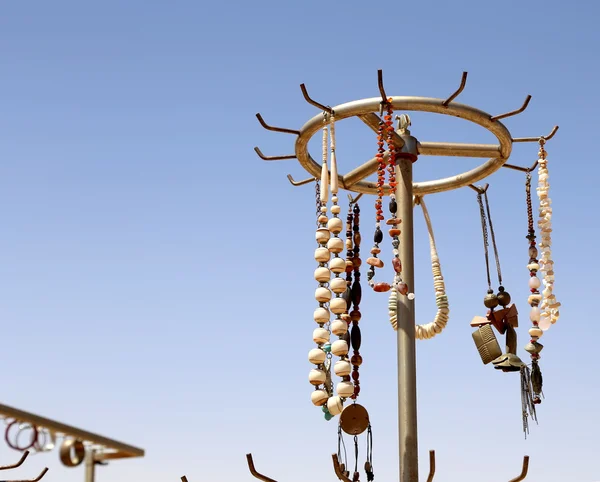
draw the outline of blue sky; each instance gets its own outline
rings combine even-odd
[[[542,366],[546,396],[527,442],[521,434],[518,375],[498,373],[481,364],[471,338],[470,318],[484,313],[485,275],[476,197],[468,188],[427,198],[451,306],[450,323],[441,337],[418,343],[419,442],[422,479],[427,477],[427,450],[437,449],[437,481],[507,480],[519,473],[523,454],[531,455],[529,482],[592,482],[600,480],[596,459],[600,418],[596,409],[598,390],[595,255],[598,176],[597,147],[599,12],[596,3],[547,1],[463,2],[211,2],[142,0],[91,2],[4,1],[0,10],[0,220],[0,312],[3,322],[3,402],[146,448],[145,459],[115,462],[98,470],[98,480],[176,481],[185,472],[190,480],[250,480],[243,454],[252,451],[258,468],[279,481],[335,480],[329,459],[336,446],[336,427],[311,406],[306,353],[312,346],[314,193],[311,185],[293,189],[284,176],[307,177],[296,161],[262,162],[251,149],[257,145],[268,155],[293,153],[293,136],[264,131],[253,116],[260,111],[270,124],[298,129],[318,111],[303,101],[298,84],[305,82],[314,98],[331,105],[378,95],[376,69],[383,69],[388,94],[445,97],[457,88],[463,70],[470,76],[460,101],[496,115],[519,107],[528,93],[534,96],[526,112],[505,122],[514,137],[543,135],[558,123],[561,131],[548,145],[558,299],[563,303],[561,320],[543,338]],[[374,463],[377,480],[394,480],[397,470],[395,338],[388,324],[385,297],[367,292],[362,305],[363,355],[361,402],[370,410],[374,433]],[[518,342],[522,348],[527,328],[527,253],[523,174],[505,169],[491,177],[489,194],[506,286],[522,314]],[[489,132],[460,120],[415,113],[411,132],[423,141],[493,142]],[[340,171],[347,172],[375,154],[375,137],[359,120],[341,121],[337,129]],[[426,229],[419,211],[415,212],[417,322],[429,322],[435,313]],[[416,181],[460,173],[475,166],[479,160],[423,157],[415,165]],[[84,470],[63,468],[54,454],[35,456],[20,476],[49,465],[47,480],[82,481]],[[516,145],[510,162],[528,166],[536,159],[536,144]],[[364,240],[373,227],[372,198],[361,203]],[[8,448],[1,450],[3,464],[16,456]],[[318,142],[310,147],[318,159]]]

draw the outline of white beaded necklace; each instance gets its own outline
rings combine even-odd
[[[419,204],[422,208],[429,235],[431,264],[436,298],[437,311],[433,321],[429,323],[415,326],[415,335],[419,340],[432,338],[443,331],[447,324],[449,317],[449,309],[448,298],[445,291],[445,285],[437,250],[431,220],[423,198],[416,196],[414,199],[414,204]],[[389,312],[390,322],[395,331],[397,329],[397,306],[398,294],[397,290],[392,290],[390,294],[389,303]]]

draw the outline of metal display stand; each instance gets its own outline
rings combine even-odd
[[[468,186],[481,193],[485,189],[472,185],[503,167],[528,172],[536,168],[537,162],[529,168],[507,164],[514,142],[534,142],[551,139],[558,129],[556,125],[548,136],[524,138],[513,138],[507,127],[500,121],[523,112],[529,104],[531,96],[527,96],[520,108],[500,115],[492,115],[470,106],[453,102],[466,86],[467,72],[463,73],[459,88],[446,99],[419,97],[387,96],[384,88],[382,70],[377,72],[380,97],[359,100],[332,107],[319,103],[310,97],[304,83],[300,86],[305,100],[322,111],[311,119],[299,130],[276,127],[267,124],[259,113],[255,115],[266,130],[296,135],[294,155],[265,156],[257,146],[254,151],[264,160],[271,161],[295,158],[312,177],[298,182],[288,175],[290,182],[297,187],[320,178],[321,167],[309,154],[307,147],[312,136],[323,128],[323,115],[335,113],[336,122],[356,116],[376,133],[381,120],[379,116],[390,98],[394,112],[420,111],[458,117],[482,126],[496,137],[498,144],[473,144],[420,141],[409,133],[410,120],[405,116],[392,141],[398,154],[396,172],[397,179],[396,198],[399,208],[398,214],[402,221],[400,257],[403,268],[403,277],[408,286],[414,286],[413,209],[413,196],[420,196],[452,190]],[[398,317],[397,342],[399,449],[399,482],[418,482],[417,408],[415,348],[415,303],[404,296],[399,296],[397,309]],[[479,157],[489,159],[472,170],[450,177],[422,182],[413,182],[412,166],[419,156]],[[376,194],[376,184],[364,179],[378,170],[377,158],[372,158],[360,166],[338,177],[340,188],[360,194]],[[274,480],[257,473],[249,453],[248,460],[251,473],[258,479],[270,482]],[[525,456],[522,473],[510,482],[522,481],[527,475],[529,458]],[[427,481],[432,482],[435,471],[435,455],[430,452],[430,471]],[[339,469],[339,464],[334,456],[334,469],[340,480],[349,480]],[[389,159],[389,151],[385,151],[385,160]]]
[[[10,424],[24,425],[31,429],[34,435],[31,442],[31,447],[36,446],[42,453],[54,449],[54,439],[60,437],[64,438],[59,451],[61,461],[65,466],[74,467],[84,463],[85,467],[85,482],[95,482],[95,467],[99,464],[105,465],[111,460],[144,456],[144,450],[127,444],[37,415],[5,405],[0,404],[0,415],[6,419],[11,419]],[[36,437],[42,430],[49,435],[49,440],[44,441],[44,445],[48,444],[50,448],[40,447]],[[26,450],[19,465],[24,461],[29,452]],[[7,431],[4,438],[8,441],[9,435]],[[33,480],[40,480],[45,471],[38,478]]]

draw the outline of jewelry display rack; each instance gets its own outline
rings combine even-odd
[[[494,116],[474,107],[454,102],[466,86],[467,72],[463,73],[459,88],[446,99],[387,95],[384,87],[382,71],[378,70],[379,97],[358,100],[331,107],[320,103],[311,98],[304,84],[300,86],[304,99],[321,111],[297,130],[277,127],[267,124],[260,114],[255,115],[266,130],[295,135],[295,154],[267,157],[257,146],[254,151],[265,161],[296,159],[311,177],[297,182],[288,174],[288,179],[296,187],[319,179],[323,167],[309,155],[308,144],[312,137],[323,128],[323,114],[335,114],[336,121],[357,117],[376,133],[380,124],[384,106],[391,104],[395,112],[427,112],[461,118],[477,124],[493,134],[498,142],[494,144],[478,144],[420,141],[409,132],[410,119],[404,114],[391,140],[395,149],[404,154],[396,159],[396,180],[395,196],[398,204],[398,214],[402,221],[400,253],[404,282],[409,286],[414,286],[413,197],[444,192],[468,186],[480,193],[486,188],[473,185],[503,167],[529,173],[537,166],[521,167],[507,163],[514,143],[527,142],[543,142],[553,137],[558,129],[556,125],[546,137],[513,138],[509,130],[501,121],[521,113],[527,108],[531,99],[529,95],[518,109]],[[415,343],[415,301],[402,295],[397,302],[397,335],[399,470],[399,482],[418,482],[418,463]],[[488,159],[475,168],[454,176],[422,182],[413,182],[413,164],[421,156],[440,156],[482,158]],[[353,201],[364,194],[377,194],[377,185],[365,179],[376,172],[378,167],[378,158],[372,158],[357,168],[337,175],[340,188],[359,194]],[[247,454],[247,461],[251,474],[259,480],[271,482],[275,480],[256,472],[251,454]],[[341,471],[337,455],[333,455],[334,470],[339,479],[347,482],[351,480]],[[509,482],[523,481],[528,473],[529,458],[525,455],[521,474]],[[432,482],[435,472],[435,453],[430,451],[430,471],[426,482]],[[386,162],[390,154],[389,150],[384,155]],[[385,185],[386,193],[391,188]]]

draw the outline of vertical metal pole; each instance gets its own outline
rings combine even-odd
[[[85,457],[85,482],[95,482],[95,467],[96,463],[95,456],[95,451],[91,449],[87,449]]]
[[[409,300],[407,296],[399,295],[397,309],[398,318],[397,341],[398,387],[399,454],[400,482],[418,482],[417,402],[416,383],[415,322],[415,312],[414,301]],[[400,255],[403,279],[408,286],[410,292],[414,292],[414,265],[412,159],[400,157],[397,162],[396,174],[397,180],[396,196],[399,216],[401,220]]]

